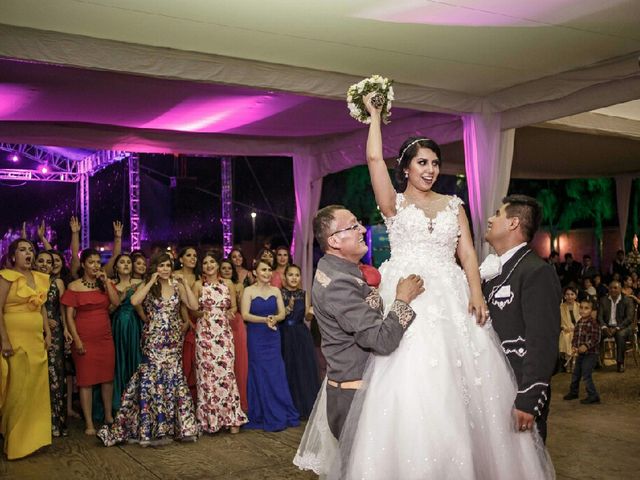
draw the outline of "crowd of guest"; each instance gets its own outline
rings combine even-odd
[[[301,288],[301,268],[291,263],[288,247],[263,248],[249,265],[241,249],[234,249],[226,259],[217,252],[186,245],[175,254],[161,248],[150,258],[142,251],[122,252],[122,224],[115,221],[112,255],[104,265],[99,251],[90,248],[79,252],[80,224],[72,217],[69,264],[62,253],[52,248],[49,230],[40,224],[33,242],[26,238],[25,230],[7,245],[0,272],[0,432],[8,459],[19,459],[51,443],[52,437],[67,436],[69,417],[79,417],[73,395],[77,390],[85,435],[97,435],[107,447],[123,442],[157,445],[175,440],[194,441],[203,433],[239,432],[241,427],[277,431],[296,425],[310,415],[320,384],[317,355],[310,329],[312,310],[307,293]]]
[[[564,262],[560,262],[558,252],[552,252],[549,258],[549,263],[553,264],[563,287],[564,300],[561,306],[561,332],[559,341],[560,367],[568,371],[573,370],[573,377],[571,392],[567,395],[567,399],[576,398],[580,374],[587,387],[587,396],[583,401],[587,403],[598,403],[599,399],[591,378],[591,370],[609,362],[614,363],[618,372],[624,373],[626,352],[630,349],[636,348],[638,312],[640,311],[640,255],[637,236],[630,252],[618,251],[609,269],[603,272],[595,266],[589,255],[584,255],[581,263],[574,260],[571,252],[564,255]],[[585,317],[587,309],[592,326]]]

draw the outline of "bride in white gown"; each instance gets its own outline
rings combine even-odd
[[[379,112],[366,97],[367,107],[372,116],[367,147],[367,158],[376,199],[385,219],[391,247],[391,258],[381,266],[382,283],[379,290],[386,306],[392,305],[398,280],[412,273],[420,275],[425,283],[425,292],[410,304],[418,314],[405,334],[397,350],[388,356],[372,356],[363,378],[365,386],[357,393],[340,437],[339,455],[335,455],[335,441],[325,426],[323,398],[319,398],[294,461],[300,468],[309,468],[333,478],[399,480],[422,479],[546,479],[555,477],[553,466],[536,430],[518,431],[513,416],[514,401],[517,391],[515,379],[495,333],[489,323],[483,326],[488,314],[481,291],[477,260],[461,199],[435,193],[430,189],[440,172],[439,146],[427,138],[411,138],[404,142],[399,159],[400,184],[405,183],[404,193],[395,194],[383,159]],[[456,263],[456,254],[463,268]]]

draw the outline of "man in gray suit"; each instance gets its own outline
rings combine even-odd
[[[413,274],[398,282],[395,299],[388,314],[384,317],[382,301],[377,291],[365,283],[358,267],[359,261],[368,249],[364,236],[366,230],[349,210],[340,205],[330,205],[320,210],[314,219],[313,225],[315,237],[324,253],[318,264],[312,288],[312,305],[322,337],[322,350],[327,362],[327,415],[330,429],[335,437],[339,437],[355,393],[360,388],[366,362],[370,354],[387,355],[397,348],[406,329],[416,316],[409,303],[424,291],[422,279]]]
[[[600,305],[598,311],[598,319],[602,329],[602,339],[609,338],[614,338],[616,343],[616,353],[617,369],[621,374],[625,369],[624,363],[625,353],[625,342],[633,335],[632,326],[633,319],[635,312],[635,307],[632,300],[621,293],[621,286],[619,281],[612,281],[609,285],[609,295],[600,299]]]

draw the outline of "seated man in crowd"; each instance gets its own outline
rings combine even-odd
[[[632,336],[632,323],[635,312],[635,307],[632,300],[622,294],[620,281],[612,281],[609,285],[609,294],[600,300],[600,306],[598,310],[598,320],[602,330],[602,338],[615,338],[616,348],[616,359],[618,372],[624,372],[625,342]]]

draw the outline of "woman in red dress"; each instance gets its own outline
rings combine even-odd
[[[194,403],[197,403],[196,351],[195,330],[195,318],[191,316],[186,306],[182,305],[180,310],[182,319],[188,325],[188,329],[185,334],[182,355],[184,372]],[[195,283],[199,277],[199,273],[196,268],[198,259],[196,247],[191,246],[186,246],[181,249],[177,256],[180,268],[175,271],[176,274],[182,275],[185,281],[185,285],[192,290]]]
[[[70,283],[60,302],[65,305],[68,328],[73,338],[72,354],[76,368],[76,375],[80,396],[80,400],[86,425],[85,434],[90,435],[97,434],[92,419],[92,385],[101,384],[101,394],[105,412],[105,423],[112,423],[112,403],[115,362],[115,352],[110,323],[109,310],[110,304],[117,307],[120,302],[118,293],[113,284],[106,279],[106,274],[101,268],[100,255],[95,249],[85,249],[80,258],[81,265],[80,278]]]
[[[248,411],[247,390],[248,368],[248,358],[246,332],[246,328],[238,307],[244,288],[243,284],[239,279],[234,263],[230,260],[221,260],[219,269],[220,277],[231,282],[233,287],[229,289],[233,292],[232,303],[232,310],[235,310],[235,317],[231,323],[235,353],[234,370],[239,391],[242,410],[246,413]]]

